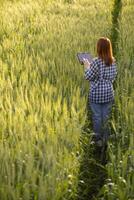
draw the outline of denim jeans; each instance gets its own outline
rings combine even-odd
[[[95,134],[96,138],[101,139],[105,142],[107,142],[108,139],[110,134],[109,124],[108,121],[109,123],[109,118],[110,116],[113,103],[114,102],[102,103],[96,103],[90,102],[90,105],[92,113],[93,129],[93,130]]]

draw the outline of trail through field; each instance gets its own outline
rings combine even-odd
[[[103,149],[103,152],[101,147],[94,147],[94,143],[92,143],[91,136],[92,125],[91,120],[91,111],[89,110],[88,109],[87,119],[84,126],[82,131],[80,140],[81,142],[81,146],[83,150],[83,153],[80,165],[79,177],[78,188],[78,194],[77,192],[78,199],[76,200],[97,200],[102,198],[102,196],[98,194],[105,183],[105,182],[108,177],[107,172],[105,165],[108,161],[108,153],[107,149]],[[119,29],[119,20],[122,7],[122,3],[121,0],[115,0],[112,12],[112,26],[110,39],[111,39],[113,45],[113,49],[114,55],[116,58],[118,52],[118,48],[117,43],[118,45]],[[87,110],[88,106],[89,102],[87,102]],[[111,128],[111,133],[112,131],[112,126]]]
[[[40,0],[36,1],[32,0],[0,0],[0,110],[1,114],[0,127],[0,200],[82,200],[103,200],[105,199],[134,200],[134,141],[133,132],[134,116],[133,112],[134,108],[134,69],[134,1],[132,0],[61,0]],[[85,81],[83,68],[79,63],[76,56],[78,52],[90,52],[95,58],[96,54],[96,42],[100,36],[108,37],[112,40],[114,55],[117,61],[117,66],[118,74],[115,95],[115,105],[113,108],[111,124],[111,131],[115,138],[110,138],[108,148],[103,157],[99,148],[95,149],[91,137],[92,133],[91,114],[86,105],[89,87],[89,81]]]
[[[92,121],[91,120],[91,114],[90,109],[87,116],[87,120],[85,124],[85,127],[83,127],[83,130],[81,134],[81,145],[83,150],[83,154],[81,159],[79,176],[78,189],[78,200],[84,200],[95,199],[101,188],[104,184],[107,177],[107,172],[105,168],[106,159],[106,151],[103,151],[102,153],[102,148],[98,147],[95,147],[91,140],[91,131],[88,131],[92,129],[92,124],[88,122]]]

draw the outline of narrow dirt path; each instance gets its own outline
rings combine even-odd
[[[120,17],[122,9],[122,0],[114,0],[114,5],[112,13],[112,26],[111,35],[110,37],[112,42],[113,50],[114,55],[117,56],[118,50],[118,46],[119,30],[119,25]]]
[[[89,110],[85,126],[83,128],[80,140],[81,144],[81,147],[83,151],[82,157],[80,163],[80,168],[78,180],[79,181],[78,183],[77,200],[91,200],[100,199],[97,196],[100,190],[105,183],[105,181],[107,178],[107,172],[105,166],[105,160],[107,156],[107,152],[105,152],[103,163],[100,158],[101,156],[99,147],[98,149],[94,148],[94,145],[91,145],[91,140],[90,131],[88,130],[92,130],[92,126],[90,122],[91,116],[91,114]],[[118,50],[119,26],[120,16],[122,8],[122,1],[120,0],[114,0],[114,4],[112,14],[112,26],[110,38],[112,42],[114,55],[117,58]]]

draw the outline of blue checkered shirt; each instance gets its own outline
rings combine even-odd
[[[89,96],[90,102],[98,103],[102,103],[109,102],[114,100],[114,96],[113,83],[115,79],[117,74],[116,64],[114,61],[110,66],[106,66],[106,65],[103,60],[97,57],[95,58],[94,58],[90,65],[89,69],[85,69],[85,79],[90,81],[90,89]]]

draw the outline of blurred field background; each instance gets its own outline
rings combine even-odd
[[[80,160],[82,155],[80,140],[81,131],[86,119],[86,107],[89,84],[84,79],[83,67],[79,65],[76,56],[77,51],[86,51],[91,52],[95,57],[96,43],[97,39],[101,36],[106,36],[110,37],[112,28],[112,12],[114,5],[114,0],[94,0],[94,3],[90,0],[51,0],[45,1],[23,0],[1,1],[0,2],[0,110],[1,114],[0,127],[0,199],[5,200],[17,200],[21,199],[26,200],[68,200],[77,199],[77,189]],[[133,88],[134,82],[133,77],[134,73],[133,69],[134,59],[134,36],[133,29],[134,3],[129,0],[124,0],[122,6],[122,12],[119,20],[119,35],[117,52],[116,53],[119,73],[116,91],[116,107],[112,119],[112,126],[116,137],[109,147],[110,162],[106,166],[108,173],[109,179],[102,189],[97,199],[119,200],[134,199],[134,138],[133,134],[134,130],[133,126],[134,118],[133,110],[134,106],[134,92]]]

